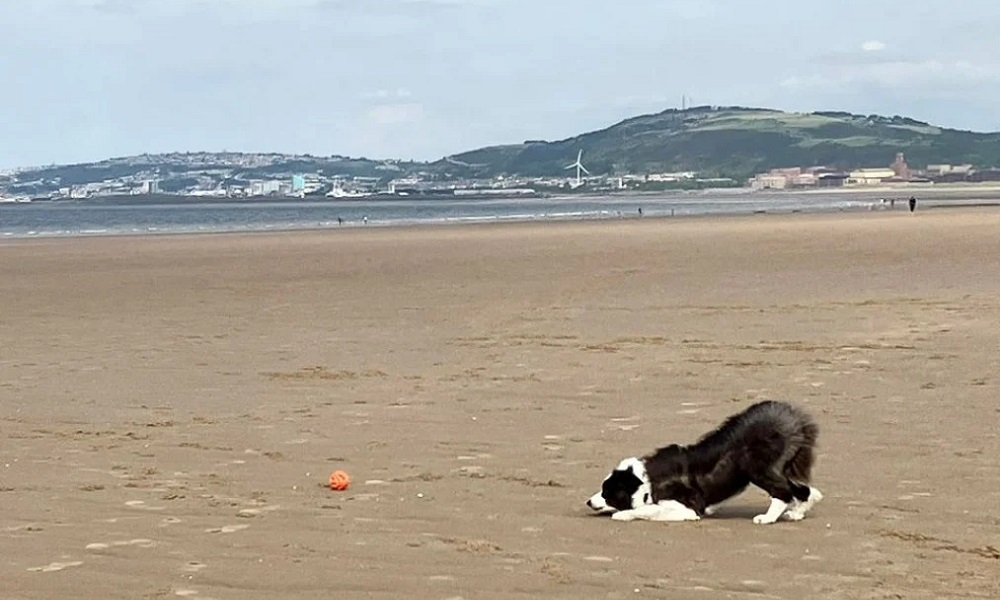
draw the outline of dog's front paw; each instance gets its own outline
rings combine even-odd
[[[771,524],[775,523],[777,519],[773,518],[766,514],[761,514],[753,517],[752,522],[755,524]]]
[[[621,521],[632,521],[636,518],[631,511],[619,511],[612,514],[611,517],[612,520]]]

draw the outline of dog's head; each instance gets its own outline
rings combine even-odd
[[[604,480],[600,491],[589,498],[586,503],[588,507],[599,512],[612,512],[637,508],[644,505],[652,504],[651,487],[644,463],[641,459],[632,457],[623,460]]]

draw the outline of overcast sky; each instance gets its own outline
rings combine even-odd
[[[267,151],[431,159],[484,145],[566,137],[612,124],[620,119],[680,105],[684,93],[696,104],[738,104],[807,111],[833,110],[906,115],[942,125],[977,130],[1000,130],[1000,39],[996,34],[1000,5],[996,0],[931,1],[865,0],[502,0],[0,0],[0,168],[93,160],[140,153],[193,150]]]

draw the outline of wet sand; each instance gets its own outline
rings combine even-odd
[[[979,598],[1000,598],[1000,325],[1000,209],[974,208],[929,211],[364,230],[278,234],[6,241],[0,244],[0,590],[2,598],[191,598],[198,600],[297,598]],[[768,505],[763,493],[751,489],[699,523],[621,523],[589,515],[583,503],[618,459],[667,443],[692,441],[734,411],[764,397],[789,399],[810,409],[822,426],[815,484],[826,497],[803,522],[756,526],[749,519]],[[347,492],[333,492],[323,485],[333,469],[346,469],[354,480]]]

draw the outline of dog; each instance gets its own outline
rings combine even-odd
[[[819,428],[810,415],[787,402],[768,400],[753,404],[743,411],[732,415],[714,430],[706,434],[693,445],[669,445],[641,458],[633,457],[621,461],[602,482],[601,490],[587,500],[586,505],[596,512],[609,513],[614,520],[695,521],[715,513],[719,504],[739,494],[751,483],[770,495],[770,505],[766,512],[753,517],[754,524],[773,524],[780,519],[799,522],[823,497],[819,490],[810,485]]]

